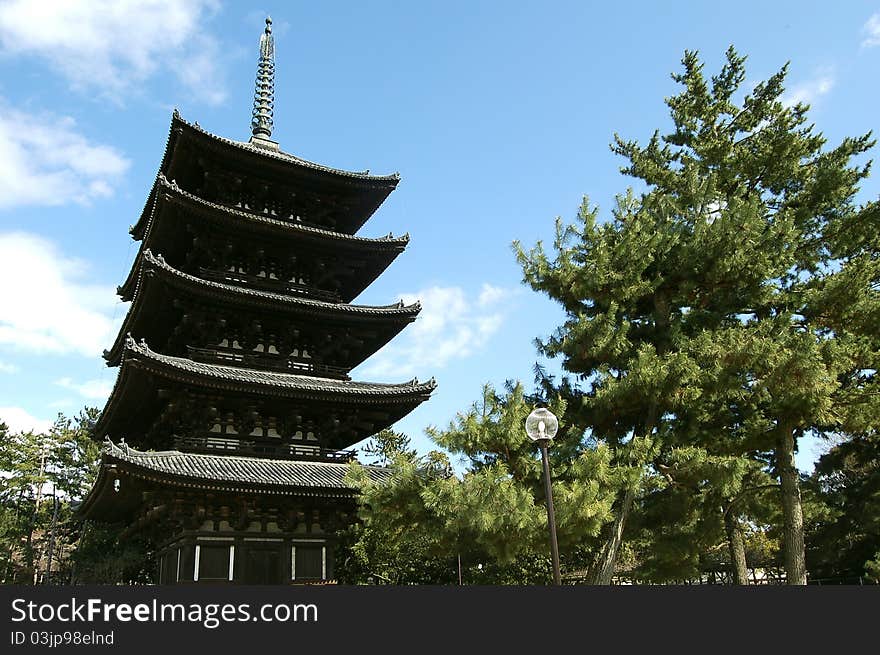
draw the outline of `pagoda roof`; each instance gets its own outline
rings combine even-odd
[[[122,365],[130,362],[135,366],[149,369],[186,382],[213,383],[220,387],[227,386],[237,391],[258,391],[264,394],[282,396],[292,395],[312,396],[317,400],[344,398],[353,401],[373,398],[385,401],[399,398],[405,401],[417,396],[430,394],[436,386],[434,379],[420,383],[416,378],[404,383],[379,383],[332,379],[270,371],[256,370],[199,362],[184,358],[165,355],[152,351],[143,341],[139,344],[129,337],[126,341]]]
[[[133,300],[137,295],[138,291],[151,276],[146,273],[158,273],[173,284],[199,291],[212,296],[251,302],[255,304],[263,304],[274,309],[289,307],[300,312],[308,313],[326,318],[347,316],[380,319],[391,317],[405,317],[410,321],[414,319],[421,309],[420,300],[408,306],[401,301],[392,304],[379,306],[328,302],[291,294],[283,294],[203,279],[183,272],[169,265],[161,255],[155,255],[147,248],[141,254],[134,268],[137,274],[133,279],[134,289],[130,296],[119,290],[123,300]]]
[[[338,291],[341,301],[348,302],[356,297],[391,264],[398,255],[404,251],[409,241],[409,234],[396,237],[389,235],[376,238],[360,237],[243,211],[207,201],[184,190],[160,174],[150,194],[148,209],[130,230],[134,238],[141,241],[139,254],[148,247],[155,251],[162,251],[171,262],[182,261],[192,236],[184,233],[190,219],[208,223],[210,229],[219,229],[236,238],[252,238],[266,248],[298,247],[311,252],[314,257],[343,257],[350,269],[349,273],[340,278]],[[130,299],[137,274],[137,258],[122,286],[124,299]],[[179,212],[185,213],[182,221]]]
[[[187,453],[174,450],[162,451],[139,451],[124,443],[118,444],[105,440],[102,450],[102,459],[96,483],[78,510],[83,518],[114,521],[122,519],[140,506],[142,496],[123,482],[118,492],[113,489],[113,480],[124,476],[167,487],[237,493],[253,493],[294,496],[351,497],[357,492],[346,480],[349,464],[253,458],[239,456]],[[384,467],[363,466],[370,479],[380,483],[390,477],[390,470]]]
[[[393,250],[399,252],[405,248],[409,241],[409,234],[401,236],[365,237],[348,234],[241,210],[206,200],[181,188],[174,181],[170,181],[160,172],[149,197],[147,208],[129,231],[135,240],[142,240],[147,236],[158,212],[158,206],[163,199],[214,221],[232,223],[238,227],[245,226],[269,232],[275,235],[282,234],[295,238],[309,239],[317,243],[332,243],[334,248],[347,247],[361,251],[366,248],[373,250]]]
[[[388,332],[386,342],[416,318],[421,309],[420,302],[405,306],[402,301],[391,305],[379,306],[358,305],[320,301],[297,295],[288,295],[253,289],[204,279],[181,272],[165,262],[161,255],[156,256],[147,248],[140,255],[133,268],[137,275],[126,282],[128,289],[133,288],[129,297],[121,287],[120,294],[123,299],[133,301],[114,344],[105,356],[110,364],[117,364],[122,356],[126,334],[137,331],[136,326],[142,311],[147,288],[155,281],[196,295],[234,305],[268,309],[272,311],[313,317],[347,324],[368,322],[387,325],[391,328]]]
[[[387,415],[386,427],[405,415],[430,396],[437,384],[433,378],[426,382],[419,382],[416,378],[404,383],[378,383],[324,378],[280,372],[258,370],[200,362],[153,352],[143,341],[139,345],[130,336],[125,341],[119,375],[105,407],[95,427],[95,436],[100,437],[115,433],[124,434],[130,430],[132,425],[145,419],[138,413],[148,411],[144,394],[156,384],[128,383],[132,376],[142,376],[190,386],[202,391],[212,390],[259,397],[322,403],[328,406],[370,407],[381,408]],[[326,447],[344,447],[370,435],[366,434],[343,445],[327,442]]]
[[[396,187],[400,179],[399,173],[384,175],[372,175],[367,171],[356,172],[337,169],[312,162],[282,151],[249,142],[240,142],[213,134],[201,128],[198,124],[186,122],[175,108],[159,172],[171,179],[175,178],[179,170],[177,162],[184,162],[193,155],[180,151],[180,146],[187,143],[199,153],[214,153],[230,170],[238,168],[264,179],[270,178],[321,193],[342,194],[352,202],[343,221],[339,224],[341,232],[354,233],[361,227]],[[141,213],[147,213],[150,209],[148,204]]]
[[[400,174],[396,172],[384,175],[372,175],[369,170],[359,171],[350,171],[334,168],[307,160],[286,152],[272,149],[249,142],[242,142],[219,136],[201,128],[198,123],[190,123],[183,118],[175,108],[172,118],[171,131],[160,171],[166,171],[170,160],[170,154],[173,150],[175,134],[187,134],[226,146],[232,150],[274,160],[290,166],[294,169],[303,169],[321,174],[326,177],[349,184],[372,187],[389,187],[393,189],[400,180]]]

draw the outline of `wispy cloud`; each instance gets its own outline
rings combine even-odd
[[[817,73],[815,77],[794,86],[785,93],[782,98],[783,104],[787,107],[791,107],[799,103],[811,105],[827,94],[833,89],[835,82],[834,76],[830,70],[822,70]]]
[[[880,12],[874,14],[867,20],[862,29],[862,33],[866,35],[861,44],[862,47],[871,47],[880,46]]]
[[[0,210],[23,205],[60,205],[72,202],[86,204],[96,198],[112,195],[113,187],[129,167],[130,162],[111,146],[93,143],[77,131],[75,122],[72,118],[48,114],[34,115],[10,108],[0,99]]]
[[[470,295],[460,287],[433,287],[413,293],[405,293],[400,296],[407,304],[420,300],[423,307],[417,321],[367,361],[359,376],[376,379],[398,379],[418,374],[426,376],[445,366],[452,360],[465,358],[480,350],[502,326],[509,307],[503,302],[519,291],[484,284],[479,292]]]
[[[0,361],[0,373],[13,374],[19,371],[19,367],[15,365]]]
[[[55,381],[56,385],[79,393],[84,398],[90,400],[106,400],[112,390],[113,383],[109,381],[97,379],[89,380],[82,383],[75,383],[70,377],[65,377]]]
[[[48,431],[53,424],[55,420],[45,419],[41,419],[33,416],[23,409],[19,407],[0,407],[0,422],[4,422],[13,433],[30,431],[37,432],[43,432]]]
[[[37,353],[77,353],[87,356],[96,356],[111,342],[117,325],[111,317],[116,301],[113,287],[87,283],[83,281],[88,269],[86,262],[66,256],[52,243],[36,235],[20,232],[0,234],[0,279],[16,282],[0,284],[0,344]],[[21,271],[27,271],[28,275],[21,275]]]
[[[0,46],[6,53],[44,59],[76,88],[94,92],[118,101],[123,95],[162,69],[174,75],[201,100],[210,104],[221,104],[227,95],[216,63],[222,54],[220,44],[204,29],[204,22],[220,8],[218,0],[91,0],[87,2],[72,2],[68,0],[10,0],[0,5]]]

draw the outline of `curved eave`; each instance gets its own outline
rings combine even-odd
[[[356,236],[252,213],[208,201],[184,190],[160,173],[155,182],[148,201],[149,211],[145,211],[138,222],[129,231],[135,240],[147,240],[152,225],[161,213],[165,204],[175,205],[214,222],[225,222],[287,238],[312,241],[317,244],[328,244],[328,249],[342,247],[360,252],[371,251],[391,251],[398,253],[404,250],[409,241],[409,235],[373,238]]]
[[[154,352],[145,344],[136,344],[132,338],[126,338],[119,375],[105,407],[95,427],[95,435],[100,439],[108,433],[107,428],[114,419],[114,411],[120,405],[126,386],[126,379],[133,371],[142,371],[152,376],[202,389],[208,389],[259,396],[345,404],[377,406],[416,406],[428,398],[436,387],[434,379],[421,383],[414,379],[406,383],[390,384],[328,379],[284,373],[254,370],[197,362],[183,358],[169,356]]]
[[[85,519],[113,521],[128,518],[126,515],[140,508],[138,489],[128,490],[130,479],[134,478],[166,488],[187,489],[233,493],[255,493],[266,495],[352,498],[357,492],[344,481],[349,465],[343,464],[248,458],[233,456],[195,454],[173,451],[145,452],[107,442],[104,446],[98,475],[92,488],[78,509],[76,514]],[[388,478],[388,470],[381,467],[365,466],[368,476],[378,483]],[[118,492],[113,488],[113,480],[127,478]]]
[[[125,445],[117,445],[107,441],[104,452],[114,460],[152,473],[197,481],[289,489],[341,490],[350,493],[356,491],[345,479],[350,466],[346,463],[316,462],[213,454],[187,453],[175,450],[163,451],[140,451]],[[374,481],[379,481],[390,476],[387,467],[363,466]]]
[[[346,231],[353,233],[362,226],[396,187],[400,179],[399,173],[378,176],[363,172],[352,172],[325,166],[279,151],[274,151],[218,136],[204,130],[196,124],[186,122],[175,108],[172,118],[158,174],[168,174],[174,160],[176,150],[181,140],[189,139],[207,149],[237,160],[246,159],[254,170],[273,168],[282,177],[304,180],[312,180],[319,184],[352,191],[365,198],[360,209],[358,218],[350,222]],[[132,229],[149,220],[152,204],[149,196],[136,224]]]
[[[373,323],[394,324],[398,327],[386,336],[388,341],[415,319],[421,310],[420,304],[405,305],[401,303],[384,306],[353,305],[341,303],[329,303],[305,298],[255,290],[203,279],[186,274],[170,266],[160,257],[154,256],[150,250],[145,250],[136,262],[137,276],[131,281],[134,287],[131,306],[113,345],[104,355],[110,365],[118,365],[122,356],[126,335],[130,333],[137,334],[136,323],[148,302],[144,299],[149,295],[151,286],[155,283],[167,285],[193,295],[211,299],[227,304],[307,316],[344,323]]]
[[[347,283],[341,291],[344,300],[351,300],[358,295],[390,265],[405,250],[409,240],[409,235],[374,238],[359,237],[256,215],[208,202],[181,189],[160,176],[150,194],[148,210],[131,230],[135,239],[140,241],[139,250],[124,282],[116,290],[124,302],[132,299],[137,281],[139,264],[143,251],[155,245],[154,232],[159,231],[167,212],[172,212],[168,217],[173,230],[180,218],[172,214],[177,208],[198,219],[226,225],[235,230],[244,228],[253,233],[262,233],[263,238],[310,244],[320,251],[352,253],[352,259],[366,262],[360,270],[362,275],[356,279],[358,283]]]
[[[123,303],[131,301],[135,298],[140,282],[143,256],[145,249],[141,247],[135,257],[135,259],[124,282],[116,288],[117,295]]]
[[[152,221],[156,204],[156,199],[159,186],[157,182],[155,182],[149,193],[143,209],[136,223],[129,227],[129,234],[137,241],[141,241],[147,232]]]
[[[177,139],[186,136],[204,141],[226,150],[233,156],[243,155],[256,158],[262,162],[274,162],[288,169],[291,174],[306,173],[343,185],[374,189],[384,189],[393,190],[399,182],[401,176],[397,172],[384,175],[373,175],[366,171],[357,172],[339,169],[312,162],[282,151],[274,151],[245,142],[241,142],[216,135],[201,128],[198,124],[190,123],[181,117],[175,108],[172,119],[171,132],[160,170],[166,173]]]

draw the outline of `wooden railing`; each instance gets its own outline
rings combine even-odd
[[[260,456],[269,458],[340,463],[350,462],[357,455],[355,450],[341,451],[290,443],[282,444],[274,444],[245,439],[205,435],[199,436],[176,437],[174,443],[175,449],[187,452],[211,454]]]
[[[291,293],[301,295],[308,298],[333,303],[340,303],[341,299],[338,293],[324,290],[309,286],[295,283],[285,280],[231,271],[221,271],[201,267],[199,275],[204,279],[280,293]]]
[[[348,370],[342,367],[310,362],[281,356],[275,356],[247,350],[187,346],[189,358],[194,361],[246,367],[258,369],[347,380],[349,379]]]

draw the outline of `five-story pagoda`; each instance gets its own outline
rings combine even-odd
[[[95,437],[106,442],[97,481],[80,509],[83,518],[124,524],[123,535],[148,534],[160,553],[159,582],[291,583],[333,579],[333,533],[354,518],[354,495],[343,479],[353,452],[343,450],[399,420],[431,395],[435,381],[382,384],[353,381],[348,374],[417,317],[419,305],[364,306],[351,303],[404,249],[409,237],[364,238],[354,235],[398,184],[399,177],[336,170],[287,154],[273,141],[274,45],[269,18],[261,40],[251,139],[245,143],[219,137],[183,120],[175,110],[162,164],[143,212],[130,232],[141,246],[119,296],[132,303],[117,339],[105,355],[109,365],[120,367],[116,384],[95,427]]]

